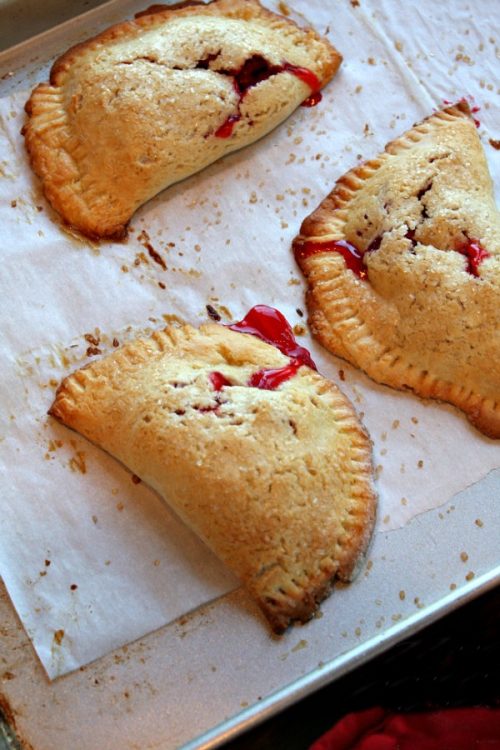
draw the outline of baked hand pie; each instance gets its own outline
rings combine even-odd
[[[463,410],[473,425],[489,437],[500,438],[500,222],[485,156],[466,101],[440,110],[386,146],[384,153],[346,173],[314,212],[305,219],[293,245],[295,257],[308,282],[307,298],[312,332],[326,348],[365,371],[373,380],[400,389],[411,389],[422,397],[444,400]]]
[[[123,238],[128,223],[136,209],[170,185],[192,175],[228,153],[256,141],[278,125],[302,103],[310,106],[320,100],[319,90],[335,75],[342,57],[326,39],[262,7],[257,0],[215,0],[209,3],[186,2],[173,6],[153,6],[133,20],[112,27],[92,39],[72,48],[55,62],[50,73],[50,82],[37,85],[26,105],[28,118],[24,128],[25,141],[34,172],[40,177],[46,197],[67,224],[91,238]]]
[[[351,580],[368,544],[374,521],[376,501],[372,475],[371,443],[352,406],[335,385],[317,373],[307,351],[295,342],[291,329],[279,312],[265,306],[256,306],[241,323],[228,327],[215,323],[194,327],[167,328],[148,339],[138,339],[67,377],[59,387],[49,413],[120,460],[128,468],[157,491],[173,509],[237,575],[264,612],[274,632],[281,633],[291,622],[309,620],[336,580]]]

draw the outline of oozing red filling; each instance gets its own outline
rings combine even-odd
[[[317,91],[310,94],[306,99],[302,101],[301,106],[304,107],[312,107],[317,105],[322,99],[322,95],[320,91]]]
[[[259,55],[254,55],[244,63],[239,70],[229,72],[234,78],[234,86],[239,98],[237,106],[237,112],[229,116],[215,132],[215,137],[226,138],[232,134],[235,124],[241,119],[240,106],[248,90],[262,81],[266,80],[272,76],[282,72],[288,72],[296,76],[310,87],[312,94],[303,101],[303,106],[315,106],[321,99],[320,88],[321,84],[318,78],[311,70],[285,62],[280,65],[271,65],[266,59]]]
[[[481,245],[478,240],[470,239],[468,242],[458,246],[455,250],[467,258],[467,272],[479,278],[479,273],[478,269],[483,260],[491,256]]]
[[[295,76],[305,83],[311,89],[311,93],[318,94],[321,87],[321,84],[317,75],[307,68],[301,68],[300,65],[292,65],[292,63],[284,62],[281,67],[281,71],[285,71]],[[280,73],[280,70],[276,71]]]
[[[217,371],[210,372],[209,378],[214,390],[217,391],[221,391],[224,386],[228,386],[232,385],[230,381],[221,373]]]
[[[253,335],[277,348],[290,359],[288,364],[280,368],[262,369],[253,374],[248,381],[247,386],[268,390],[275,390],[284,382],[294,376],[299,368],[304,365],[316,370],[316,366],[308,350],[298,344],[295,338],[291,327],[283,315],[276,309],[263,305],[257,305],[251,309],[244,319],[227,327],[237,332]],[[213,370],[208,377],[215,391],[220,391],[223,387],[233,385],[222,373]]]
[[[248,381],[248,386],[266,390],[275,390],[284,382],[294,376],[299,368],[304,363],[298,360],[291,359],[289,364],[280,368],[272,369],[263,369],[253,374]]]
[[[367,270],[364,264],[363,259],[364,253],[352,244],[345,240],[339,240],[337,241],[328,241],[324,242],[306,241],[295,244],[294,249],[295,258],[298,261],[319,253],[330,252],[337,252],[343,256],[346,266],[356,274],[360,279],[367,279]]]
[[[294,254],[297,262],[313,255],[326,252],[337,252],[343,256],[346,266],[362,279],[368,279],[368,272],[364,262],[365,254],[379,249],[382,237],[377,236],[364,252],[346,240],[320,242],[312,241],[297,242],[294,246]],[[475,240],[470,240],[465,243],[456,247],[455,250],[467,258],[467,272],[479,278],[478,269],[483,260],[491,255]],[[415,245],[415,230],[408,230],[405,236]]]
[[[253,335],[277,348],[284,354],[299,361],[313,369],[317,369],[308,350],[297,343],[290,325],[282,314],[277,310],[265,305],[257,305],[251,309],[244,319],[228,326],[232,330]]]

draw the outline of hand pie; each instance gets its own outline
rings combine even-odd
[[[292,621],[308,621],[336,579],[350,580],[368,543],[374,520],[376,499],[372,479],[371,444],[351,405],[335,386],[317,373],[307,351],[297,345],[285,319],[271,308],[257,306],[233,330],[215,322],[195,327],[169,328],[129,344],[67,377],[61,384],[49,413],[122,461],[124,465],[154,488],[239,578],[262,609],[276,634],[282,632]]]
[[[128,222],[137,208],[170,185],[193,174],[228,153],[256,141],[288,117],[302,103],[311,105],[320,100],[319,90],[333,77],[342,59],[337,51],[311,29],[302,29],[292,21],[263,8],[257,0],[215,0],[209,4],[187,2],[171,7],[155,6],[130,21],[115,26],[66,52],[52,67],[49,83],[41,83],[33,92],[26,106],[28,119],[23,131],[32,166],[42,182],[46,197],[65,222],[83,234],[95,238],[119,238],[125,235]]]
[[[410,388],[420,396],[447,401],[463,410],[475,427],[492,438],[500,438],[500,217],[494,202],[493,188],[484,153],[467,104],[463,101],[434,114],[388,145],[382,154],[346,173],[314,212],[303,222],[300,235],[293,242],[295,257],[308,281],[308,305],[313,333],[326,348],[364,370],[373,380],[400,389]]]

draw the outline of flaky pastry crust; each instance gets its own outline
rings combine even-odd
[[[305,81],[285,70],[270,74],[285,62],[311,70],[323,87],[334,75],[342,58],[329,42],[311,29],[302,29],[292,21],[263,8],[257,0],[215,0],[210,3],[182,3],[171,8],[156,6],[132,20],[112,27],[63,54],[52,66],[49,83],[37,85],[26,105],[25,140],[32,167],[41,180],[46,197],[68,225],[91,238],[119,238],[125,236],[127,224],[136,209],[171,184],[188,177],[228,153],[256,141],[282,122],[311,93]],[[249,87],[241,101],[233,76],[250,60],[268,67],[268,76]],[[215,134],[228,118],[239,117],[228,136],[219,137]]]
[[[328,349],[365,371],[373,380],[400,389],[411,389],[421,397],[441,399],[462,409],[475,427],[491,438],[500,438],[500,217],[494,202],[493,187],[482,146],[467,103],[463,101],[438,111],[389,144],[383,153],[346,173],[319,206],[304,222],[293,244],[296,258],[308,282],[307,300],[313,334]],[[346,241],[359,250],[368,277],[362,278],[350,269],[337,251],[305,253],[306,243],[332,243]],[[476,252],[476,258],[467,259],[467,252]]]
[[[125,466],[155,489],[192,529],[233,570],[262,609],[276,634],[282,632],[293,621],[307,621],[315,612],[320,601],[328,595],[335,579],[351,580],[369,541],[374,521],[376,500],[372,477],[371,443],[353,408],[336,386],[305,365],[275,391],[248,387],[249,376],[262,368],[280,368],[289,360],[272,346],[250,335],[232,331],[216,323],[195,327],[168,328],[147,339],[139,339],[67,377],[58,389],[50,414],[120,460]],[[210,382],[215,371],[232,383],[216,391]]]

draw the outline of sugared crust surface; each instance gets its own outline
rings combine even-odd
[[[293,621],[306,621],[314,614],[320,601],[328,594],[335,579],[350,580],[368,543],[374,522],[376,499],[372,481],[371,443],[349,402],[332,383],[304,365],[274,392],[246,386],[250,375],[260,369],[282,367],[289,360],[276,349],[250,335],[234,332],[214,323],[200,327],[167,328],[148,339],[139,339],[64,379],[49,413],[119,459],[127,467],[158,491],[178,514],[238,576],[261,607],[275,632],[280,633]],[[233,384],[217,392],[210,383],[210,373],[220,372]]]
[[[321,204],[302,224],[300,235],[293,241],[296,252],[304,241],[346,240],[365,252],[374,242],[378,249],[363,255],[369,278],[364,281],[347,268],[342,257],[334,251],[297,259],[308,282],[308,306],[312,331],[326,348],[351,362],[377,381],[399,389],[410,388],[422,396],[448,401],[463,410],[474,425],[487,436],[500,438],[500,222],[485,156],[467,104],[462,102],[432,115],[386,147],[384,153],[345,174]],[[467,271],[466,259],[457,249],[471,240],[478,241],[489,255],[478,267],[478,276]]]
[[[73,47],[54,63],[49,82],[38,85],[26,105],[28,118],[23,131],[33,170],[41,179],[46,197],[65,222],[82,233],[95,238],[123,236],[131,216],[137,208],[166,187],[204,168],[225,154],[256,141],[284,120],[310,94],[307,84],[288,72],[273,75],[249,89],[240,104],[231,73],[257,54],[275,66],[287,62],[312,70],[323,86],[334,76],[342,58],[327,40],[262,7],[257,0],[215,0],[208,4],[194,4],[151,12],[115,26],[88,41]],[[213,133],[239,109],[241,116],[229,138],[216,137]]]

